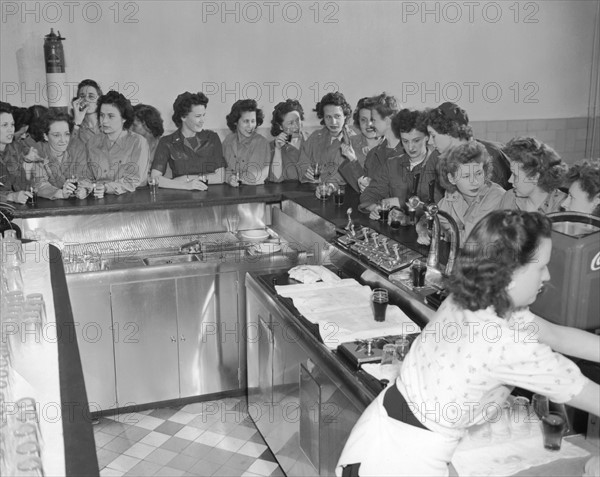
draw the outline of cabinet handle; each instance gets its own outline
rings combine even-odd
[[[182,335],[180,339],[182,341],[186,341],[186,338]]]
[[[172,342],[177,342],[176,338],[175,336],[171,336],[170,338]]]

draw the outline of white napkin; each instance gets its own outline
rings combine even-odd
[[[539,423],[534,423],[531,427],[531,435],[517,439],[511,438],[501,441],[494,440],[486,443],[465,436],[459,445],[452,459],[452,463],[461,477],[472,476],[505,476],[514,474],[528,468],[548,463],[559,459],[585,457],[589,452],[563,439],[560,451],[549,451],[544,449],[542,433]]]
[[[288,273],[290,277],[302,283],[310,284],[320,281],[328,283],[339,281],[342,279],[323,266],[307,265],[300,265],[290,269]]]
[[[397,306],[389,305],[386,314],[386,320],[382,322],[374,321],[373,312],[370,299],[372,291],[368,286],[360,285],[355,279],[345,279],[329,283],[320,282],[311,284],[304,284],[281,286],[276,286],[277,293],[283,296],[292,298],[294,305],[303,316],[311,322],[319,325],[320,333],[324,343],[331,349],[336,349],[340,344],[358,339],[363,339],[389,335],[410,334],[420,331],[418,326],[407,317]]]

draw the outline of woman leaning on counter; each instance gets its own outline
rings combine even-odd
[[[538,211],[546,214],[558,211],[562,203],[566,199],[566,194],[557,188],[563,185],[567,166],[553,149],[533,138],[527,137],[513,139],[507,143],[504,149],[510,160],[511,175],[509,181],[514,187],[505,193],[499,208],[504,209],[517,209],[527,211]]]
[[[600,363],[600,336],[580,330],[552,324],[534,315],[528,310],[542,286],[550,277],[547,267],[552,249],[550,219],[539,213],[501,210],[490,213],[476,225],[461,252],[447,285],[450,294],[413,344],[402,365],[399,378],[384,390],[365,411],[353,429],[338,463],[337,475],[384,476],[446,476],[455,449],[469,427],[497,418],[487,413],[492,409],[499,410],[514,386],[541,394],[558,403],[565,403],[596,415],[600,415],[600,387],[582,375],[578,367],[560,353]],[[488,336],[494,336],[492,344]]]
[[[95,183],[94,195],[101,196],[105,193],[118,195],[135,190],[147,174],[149,148],[146,140],[141,136],[129,130],[134,118],[132,105],[123,95],[115,91],[111,91],[98,99],[98,121],[103,133],[93,136],[85,145],[85,155],[88,167],[88,180],[80,184],[89,191]]]
[[[185,92],[177,96],[173,104],[173,121],[178,127],[177,131],[160,139],[152,165],[152,177],[159,180],[159,187],[166,188],[192,190],[206,190],[209,184],[223,183],[226,164],[222,151],[221,141],[215,132],[204,129],[204,125],[208,98],[201,92],[195,93]],[[173,179],[165,177],[168,164],[172,169]]]
[[[45,120],[43,128],[43,142],[37,143],[36,147],[40,155],[45,161],[41,167],[45,176],[43,182],[38,185],[38,196],[50,199],[67,199],[75,194],[82,198],[87,194],[84,188],[77,189],[74,183],[78,177],[84,178],[87,174],[87,164],[81,158],[77,158],[69,149],[73,127],[73,123],[70,117],[65,113],[50,112]]]
[[[269,180],[273,182],[290,181],[299,181],[301,176],[301,171],[299,166],[300,148],[307,139],[308,135],[302,128],[302,123],[304,119],[304,111],[301,105],[297,100],[287,99],[286,101],[278,103],[273,110],[271,124],[271,135],[275,138],[270,144],[272,159]]]
[[[257,132],[257,128],[262,125],[264,118],[263,110],[259,109],[255,100],[246,99],[236,101],[233,105],[230,112],[226,117],[227,125],[232,132],[226,137],[223,143],[223,150],[227,165],[227,183],[233,187],[237,187],[241,184],[259,185],[264,183],[268,176],[271,163],[271,156],[269,144],[266,138]]]
[[[446,191],[444,196],[438,203],[439,209],[448,213],[455,221],[459,230],[461,246],[477,222],[490,212],[498,209],[505,191],[497,184],[489,180],[493,166],[489,154],[483,145],[475,141],[469,141],[452,148],[441,155],[438,165],[438,178],[441,184]],[[423,218],[417,225],[418,242],[422,244],[429,244],[430,238]],[[441,218],[439,223],[446,229],[445,219]]]

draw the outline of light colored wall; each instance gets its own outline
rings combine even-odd
[[[587,115],[592,54],[592,30],[597,8],[594,1],[407,2],[403,1],[237,2],[173,1],[26,2],[1,0],[1,99],[17,105],[44,102],[43,36],[53,27],[63,34],[70,83],[89,77],[98,80],[105,89],[118,89],[133,101],[157,105],[171,130],[172,99],[183,90],[204,90],[211,97],[206,127],[221,131],[231,104],[243,96],[256,96],[268,119],[275,103],[298,94],[307,112],[307,126],[315,127],[318,123],[312,109],[322,93],[339,88],[353,105],[360,97],[384,91],[397,95],[408,107],[434,106],[446,100],[455,100],[469,112],[472,122],[581,119]],[[495,127],[493,122],[484,132],[496,133]],[[252,22],[260,11],[260,21]]]

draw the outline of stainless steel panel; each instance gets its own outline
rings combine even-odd
[[[185,397],[238,389],[239,341],[238,311],[236,289],[237,272],[230,272],[221,274],[186,277],[177,279],[177,308],[178,324],[180,384],[181,397]]]
[[[108,410],[116,407],[117,400],[116,395],[115,368],[111,313],[110,289],[109,284],[96,280],[80,280],[74,276],[67,276],[67,283],[74,320],[74,330],[66,331],[76,333],[90,411]]]
[[[114,344],[116,365],[117,397],[119,406],[123,406],[179,398],[178,343],[176,287],[175,279],[168,279],[110,285],[111,294],[113,325],[113,332],[119,331]]]
[[[227,217],[233,215],[239,217],[239,230],[260,228],[270,224],[270,212],[264,203],[249,203],[191,208],[159,210],[123,211],[89,215],[54,216],[24,219],[22,223],[22,230],[27,235],[38,229],[44,232],[46,236],[54,237],[60,242],[77,244],[154,237],[166,237],[178,235],[189,235],[208,232],[228,231]]]
[[[165,265],[175,264],[179,263],[183,263],[196,262],[200,260],[197,255],[189,254],[183,255],[172,255],[164,256],[150,257],[143,259],[144,264],[148,266]]]
[[[321,389],[318,382],[317,382],[303,363],[300,368],[300,412],[299,439],[300,447],[316,470],[316,474],[320,474],[320,458],[321,438],[320,434],[321,408]]]

